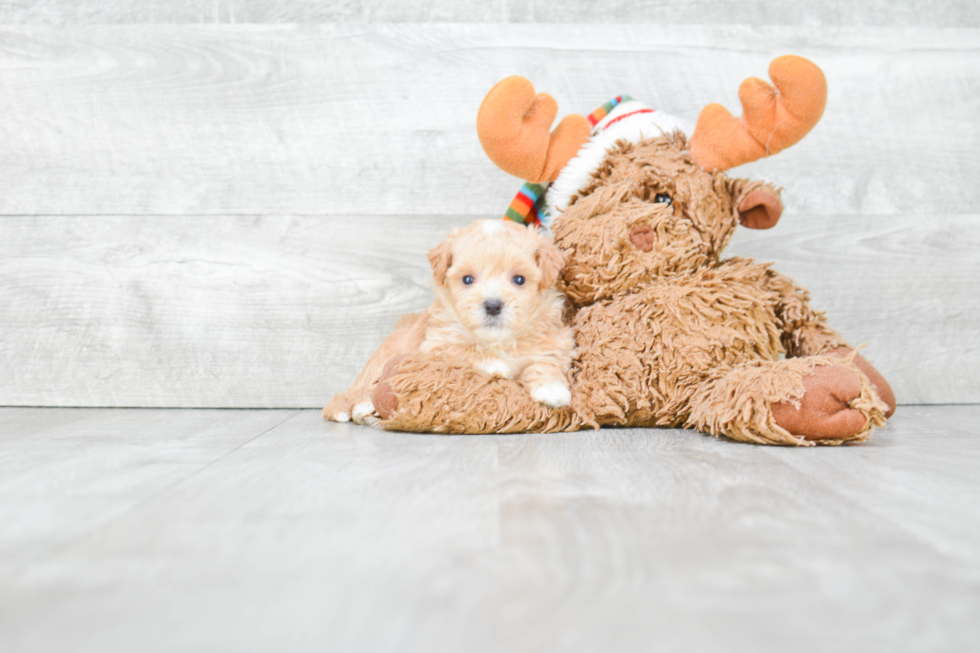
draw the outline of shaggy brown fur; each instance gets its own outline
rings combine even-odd
[[[748,442],[801,445],[866,439],[894,408],[894,398],[884,379],[809,307],[807,292],[765,265],[743,258],[719,259],[739,220],[766,221],[765,211],[779,207],[777,190],[765,184],[707,172],[691,161],[684,136],[676,134],[615,147],[593,176],[593,181],[554,222],[554,239],[566,256],[560,286],[570,302],[566,314],[574,329],[578,352],[572,375],[572,406],[556,411],[537,404],[513,382],[490,378],[456,362],[431,355],[409,356],[378,390],[390,394],[384,429],[468,433],[574,430],[602,425],[688,427]],[[745,198],[767,196],[768,205],[749,217]]]

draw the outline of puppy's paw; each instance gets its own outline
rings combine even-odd
[[[553,408],[561,408],[569,405],[571,401],[571,394],[570,389],[566,385],[559,383],[551,383],[535,387],[531,392],[532,397],[538,402]]]
[[[350,407],[349,403],[342,395],[338,395],[326,405],[322,412],[323,417],[328,420],[338,422],[348,422],[350,419]]]
[[[478,366],[481,370],[492,376],[508,379],[512,378],[512,373],[511,366],[504,361],[498,358],[492,358],[485,361],[480,362]]]
[[[355,423],[365,425],[374,425],[380,421],[376,413],[375,407],[372,401],[369,399],[359,403],[352,408],[351,417]]]

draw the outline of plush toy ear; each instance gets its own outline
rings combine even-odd
[[[727,189],[736,205],[736,210],[740,224],[746,227],[756,229],[767,229],[773,227],[778,221],[782,212],[782,205],[778,191],[770,184],[758,181],[738,178],[727,178],[725,181]]]
[[[452,240],[451,238],[444,241],[436,247],[429,251],[428,257],[433,273],[433,279],[438,286],[445,285],[447,271],[452,266]]]
[[[742,225],[754,229],[767,229],[773,227],[778,221],[781,215],[783,207],[777,193],[768,186],[763,186],[746,194],[738,205],[739,220]]]
[[[542,275],[539,288],[543,290],[553,287],[564,264],[564,257],[561,251],[549,240],[542,236],[535,258]]]

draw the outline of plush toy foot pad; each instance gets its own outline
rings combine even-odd
[[[885,418],[889,418],[896,412],[896,399],[893,390],[878,370],[873,367],[870,362],[863,357],[860,353],[854,355],[853,362],[867,377],[881,400],[888,406],[888,410],[884,414]],[[837,357],[844,358],[855,351],[849,348],[843,347],[831,351],[829,354]]]
[[[809,440],[834,440],[847,439],[859,433],[867,427],[867,418],[861,411],[851,407],[851,402],[861,397],[862,389],[861,378],[845,364],[816,366],[803,379],[805,395],[796,402],[781,402],[772,405],[772,415],[778,425],[794,435],[801,436]]]

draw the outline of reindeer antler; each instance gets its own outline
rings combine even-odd
[[[557,102],[547,93],[536,94],[530,81],[520,76],[512,76],[501,81],[487,94],[480,107],[477,119],[477,130],[482,145],[489,158],[504,171],[532,182],[553,181],[558,173],[588,139],[591,133],[591,125],[585,117],[577,114],[568,115],[559,124],[555,131],[549,135],[550,127],[557,114]]]
[[[743,108],[743,115],[737,120],[720,104],[710,104],[701,111],[688,149],[696,163],[708,171],[724,170],[774,154],[798,142],[813,128],[822,116],[826,102],[827,92],[826,80],[820,68],[808,60],[797,56],[781,56],[770,63],[769,74],[775,86],[757,78],[746,79],[740,86],[739,95]]]

